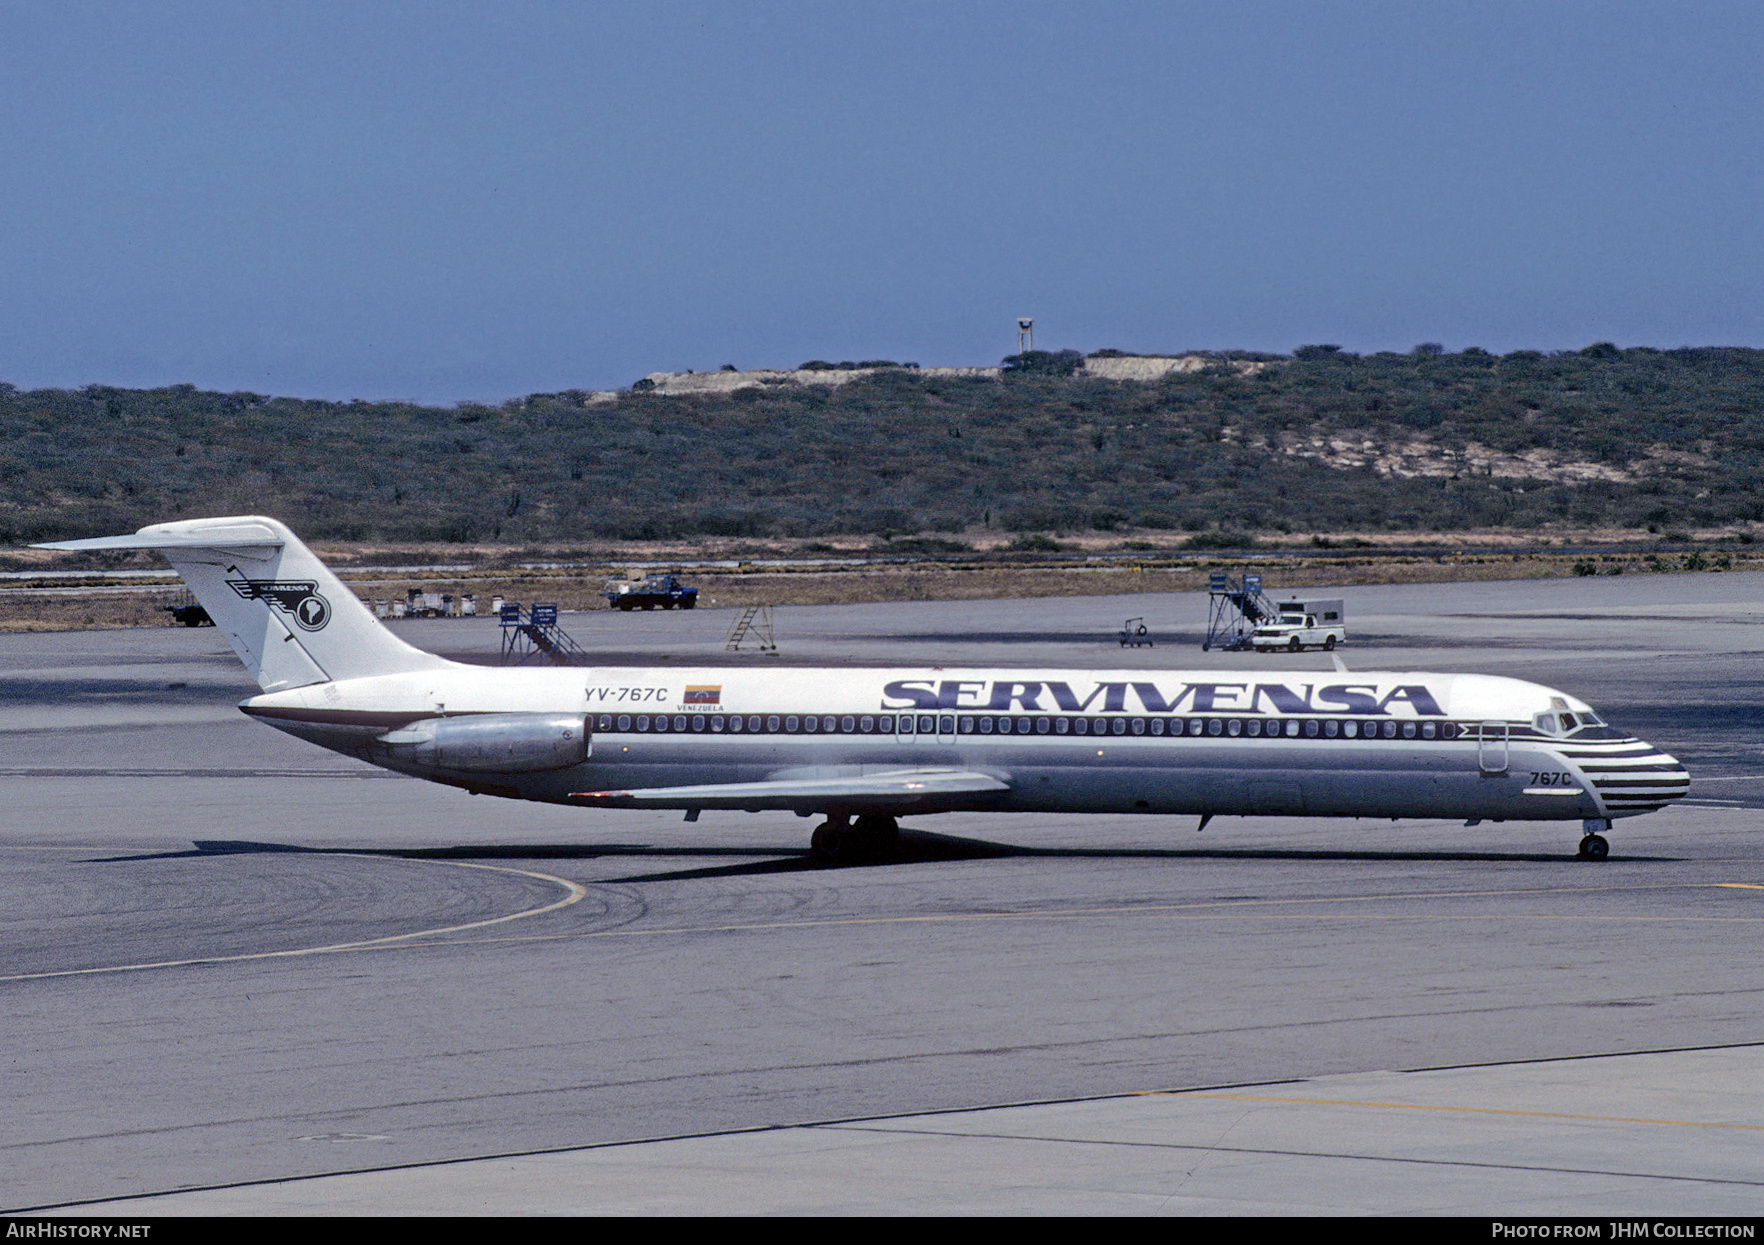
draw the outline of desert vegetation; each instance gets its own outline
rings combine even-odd
[[[625,540],[913,538],[959,549],[987,533],[1039,533],[1052,544],[1080,534],[1165,534],[1211,549],[1320,533],[1440,533],[1491,529],[1523,534],[1605,527],[1652,534],[1764,523],[1764,351],[1736,348],[1622,349],[1604,342],[1573,353],[1451,351],[1429,342],[1409,353],[1364,355],[1312,345],[1248,374],[1224,351],[1216,365],[1145,384],[1074,375],[1076,351],[1012,358],[999,379],[929,377],[905,366],[834,386],[784,384],[715,395],[536,393],[494,406],[319,401],[173,386],[161,389],[0,390],[0,538],[8,544],[118,532],[168,518],[248,511],[273,513],[316,540],[551,544]]]

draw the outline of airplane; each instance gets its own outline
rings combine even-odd
[[[1199,815],[1283,815],[1581,822],[1580,858],[1604,860],[1612,820],[1660,809],[1687,794],[1690,776],[1674,757],[1607,724],[1588,704],[1550,688],[1505,677],[1397,672],[1202,670],[484,667],[450,661],[402,642],[281,522],[254,515],[155,523],[131,535],[36,545],[49,550],[157,550],[184,579],[263,690],[239,705],[245,714],[295,736],[382,767],[481,794],[585,807],[683,810],[689,823],[707,808],[820,815],[810,848],[822,858],[869,856],[894,844],[900,816],[954,811],[1140,813]]]

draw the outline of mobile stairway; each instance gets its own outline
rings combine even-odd
[[[501,660],[504,665],[540,664],[561,665],[586,664],[587,653],[558,625],[558,606],[554,603],[536,603],[527,611],[517,603],[504,603],[499,612],[502,641]]]
[[[1246,572],[1235,578],[1227,572],[1217,571],[1209,574],[1209,624],[1202,651],[1218,648],[1225,651],[1239,651],[1251,648],[1253,634],[1257,626],[1278,616],[1278,608],[1262,591],[1262,577],[1260,573]]]

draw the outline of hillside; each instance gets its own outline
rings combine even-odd
[[[885,366],[837,385],[783,381],[716,392],[539,393],[495,407],[326,402],[173,388],[21,391],[0,383],[0,538],[9,543],[121,531],[170,517],[244,511],[273,512],[310,537],[335,540],[557,542],[729,535],[820,536],[974,531],[1123,532],[1133,529],[1246,534],[1626,527],[1646,532],[1764,522],[1764,351],[1739,348],[1623,349],[1602,345],[1575,352],[1351,354],[1317,346],[1253,370],[1230,355],[1147,382],[1076,374],[1077,354],[1047,355],[998,375],[938,375]]]

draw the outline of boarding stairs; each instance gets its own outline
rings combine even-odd
[[[765,604],[747,606],[742,610],[731,627],[725,644],[726,651],[738,651],[748,638],[756,639],[758,651],[776,654],[777,648],[775,637],[773,606]]]
[[[1229,572],[1217,571],[1209,574],[1209,624],[1202,651],[1219,648],[1225,651],[1240,651],[1252,647],[1253,634],[1257,626],[1278,616],[1278,608],[1262,591],[1262,577],[1260,573],[1246,572],[1235,578]]]
[[[558,625],[558,606],[554,603],[536,603],[527,611],[517,603],[506,603],[500,608],[499,619],[502,633],[501,658],[503,665],[517,665],[530,663],[560,665],[587,664],[587,652]]]

